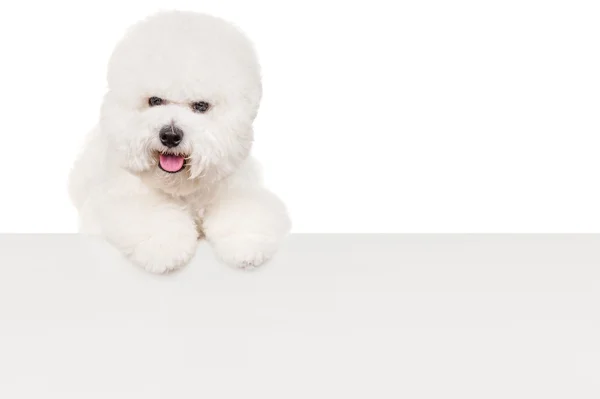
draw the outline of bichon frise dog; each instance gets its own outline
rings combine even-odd
[[[174,11],[155,14],[133,26],[115,48],[108,66],[108,90],[103,101],[99,123],[89,136],[84,150],[75,163],[70,176],[70,196],[80,215],[80,232],[102,235],[137,264],[150,272],[163,273],[186,264],[196,252],[198,239],[204,236],[224,262],[244,268],[253,268],[271,257],[290,230],[290,222],[285,207],[279,199],[262,186],[258,167],[249,155],[253,139],[252,125],[258,110],[262,92],[259,66],[252,45],[241,32],[221,19],[201,14]]]

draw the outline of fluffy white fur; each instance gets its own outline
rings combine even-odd
[[[252,124],[257,113],[261,96],[260,70],[252,45],[242,33],[223,20],[202,14],[182,12],[161,12],[134,25],[117,46],[110,60],[108,70],[108,89],[103,102],[99,124],[89,135],[84,150],[75,163],[70,176],[70,196],[80,215],[80,230],[85,233],[102,235],[137,264],[150,272],[163,273],[186,264],[195,254],[199,238],[206,237],[220,258],[229,264],[246,268],[258,266],[271,257],[290,230],[290,221],[283,203],[262,186],[259,169],[249,155],[253,139]],[[160,127],[174,123],[184,131],[183,141],[176,150],[188,156],[185,169],[175,174],[166,173],[158,167],[158,153],[169,150],[159,140]],[[193,113],[190,103],[204,100],[212,105],[206,113]],[[167,105],[150,107],[147,100],[153,96],[167,99]]]

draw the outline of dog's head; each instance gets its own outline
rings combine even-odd
[[[101,129],[110,137],[112,156],[122,167],[139,176],[149,184],[171,194],[185,195],[204,185],[208,185],[232,173],[249,154],[253,138],[252,123],[257,113],[261,96],[260,71],[252,45],[241,32],[231,25],[219,19],[205,15],[185,12],[163,12],[152,16],[132,27],[115,49],[108,65],[108,89],[101,111]]]

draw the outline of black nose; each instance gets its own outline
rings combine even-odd
[[[173,124],[169,125],[166,125],[162,127],[159,133],[159,137],[162,144],[170,148],[178,146],[181,142],[183,138],[183,131],[178,127]]]

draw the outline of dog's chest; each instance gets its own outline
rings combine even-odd
[[[202,226],[204,217],[206,210],[206,202],[199,198],[188,198],[184,201],[184,205],[188,212],[193,218],[196,224],[199,234],[199,238],[203,238]]]

